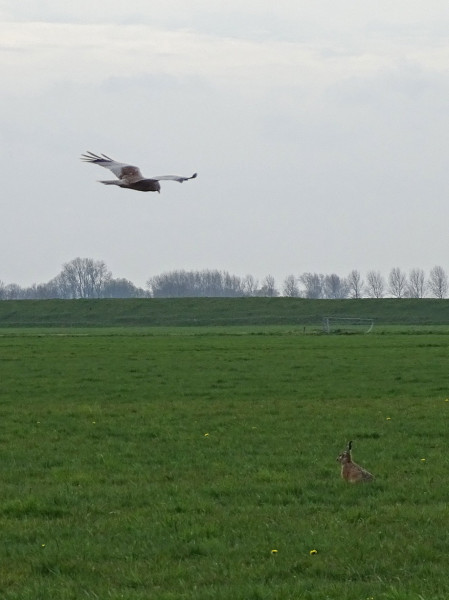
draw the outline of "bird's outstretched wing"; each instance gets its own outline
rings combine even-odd
[[[196,178],[198,173],[194,173],[192,176],[188,177],[179,176],[173,175],[168,175],[151,177],[151,179],[159,181],[162,180],[170,180],[177,181],[181,183],[184,181]]]
[[[103,154],[100,156],[88,151],[81,156],[81,160],[101,166],[110,170],[121,180],[125,180],[129,183],[140,181],[144,178],[139,168],[135,166],[117,162]]]

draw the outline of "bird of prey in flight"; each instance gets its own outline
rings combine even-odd
[[[100,156],[89,151],[81,156],[81,160],[95,164],[108,169],[114,173],[118,179],[112,180],[102,180],[100,182],[106,185],[115,185],[122,188],[131,189],[144,192],[153,191],[160,192],[160,180],[168,180],[181,182],[192,179],[197,178],[197,172],[189,177],[171,175],[157,176],[149,178],[145,178],[138,167],[123,163],[118,162],[103,154]]]

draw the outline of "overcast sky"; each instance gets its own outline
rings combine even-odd
[[[0,280],[25,286],[48,281],[59,273],[63,264],[77,257],[104,260],[113,274],[143,287],[150,276],[174,269],[221,269],[243,277],[249,273],[260,279],[270,273],[280,286],[286,275],[308,271],[345,276],[351,270],[389,272],[392,267],[429,269],[438,264],[449,270],[449,3],[445,0],[380,0],[370,3],[353,0],[126,0],[78,0],[70,4],[59,0],[0,0],[0,135],[1,167]],[[114,178],[109,171],[79,161],[80,154],[88,149],[140,167],[145,176],[199,172],[198,178],[181,184],[163,181],[161,194],[137,192],[98,184],[96,180]]]

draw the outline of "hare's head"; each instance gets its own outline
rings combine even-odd
[[[337,457],[337,461],[341,463],[342,464],[344,464],[352,462],[351,454],[352,442],[353,441],[349,441],[345,450]]]

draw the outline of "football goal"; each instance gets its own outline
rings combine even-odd
[[[328,334],[335,333],[345,334],[356,333],[370,333],[374,326],[374,319],[370,318],[347,317],[331,316],[325,316],[322,321],[323,331]]]

